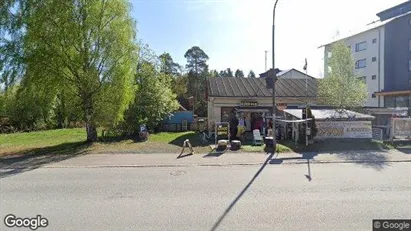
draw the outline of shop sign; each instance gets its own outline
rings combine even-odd
[[[317,139],[338,138],[372,138],[372,126],[371,121],[330,121],[328,122],[316,121],[316,125],[318,131],[315,138]]]
[[[242,100],[240,104],[241,106],[246,107],[254,107],[258,106],[258,101],[254,101]]]
[[[227,137],[229,133],[229,131],[228,124],[218,124],[217,127],[217,136],[220,137]]]
[[[407,118],[395,118],[397,119],[393,119],[393,136],[396,137],[406,137],[411,136],[411,119]]]

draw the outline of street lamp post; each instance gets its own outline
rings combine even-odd
[[[274,5],[273,12],[273,16],[272,35],[272,64],[273,74],[272,79],[273,77],[272,100],[272,104],[273,109],[272,114],[272,120],[273,128],[272,126],[273,132],[273,154],[276,150],[276,134],[277,136],[276,127],[276,109],[275,90],[275,85],[277,72],[276,74],[275,69],[275,12],[278,1],[279,0],[276,0]]]

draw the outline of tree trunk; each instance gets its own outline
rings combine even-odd
[[[86,131],[87,135],[87,142],[93,142],[97,141],[97,134],[96,125],[94,120],[94,116],[93,105],[91,97],[86,97],[83,101],[84,104],[85,114]]]
[[[95,124],[91,121],[87,121],[86,124],[87,140],[87,142],[93,142],[97,141],[97,132]]]

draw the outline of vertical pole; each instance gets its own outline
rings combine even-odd
[[[268,51],[265,51],[265,71],[267,71],[267,55]]]
[[[273,131],[273,154],[276,150],[276,140],[277,136],[276,127],[276,112],[275,93],[275,84],[276,80],[275,63],[275,12],[278,1],[279,0],[276,0],[274,5],[273,12],[273,16],[272,35],[272,65],[273,77],[272,75],[273,80],[272,99],[272,111]]]
[[[307,68],[308,64],[305,69],[306,78],[305,82],[306,88],[306,132],[305,130],[306,138],[306,146],[308,146],[308,137],[309,137],[307,132],[308,128],[308,119],[307,121],[308,117],[308,95],[307,82],[308,76],[307,72],[308,66]]]

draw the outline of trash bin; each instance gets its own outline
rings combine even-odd
[[[231,140],[231,150],[234,151],[240,150],[241,146],[241,141],[237,140],[233,140],[232,142]]]

